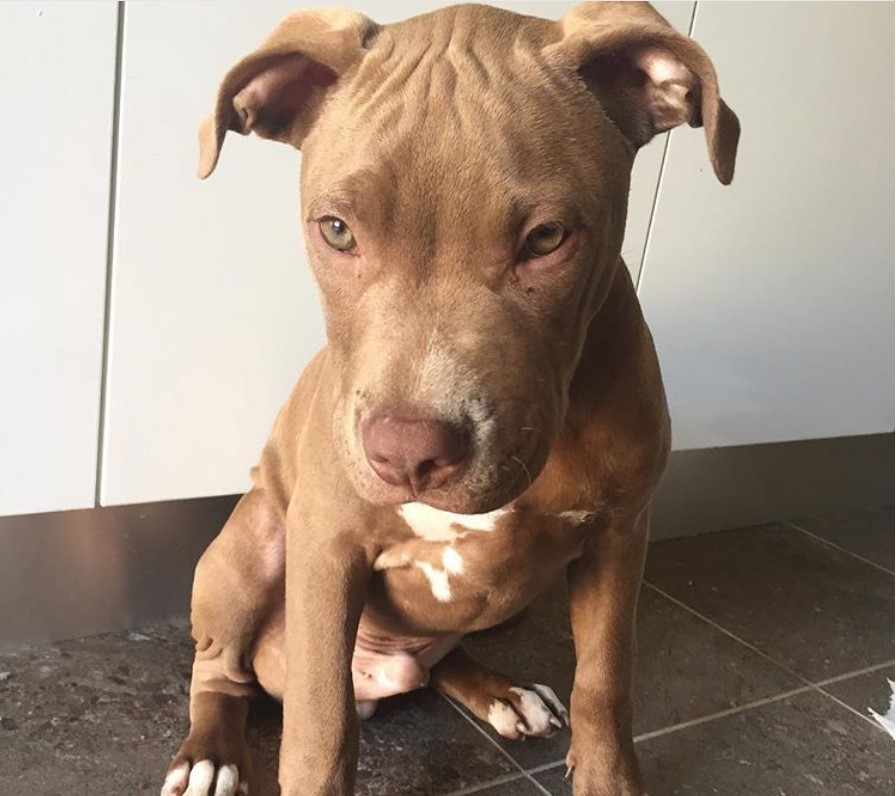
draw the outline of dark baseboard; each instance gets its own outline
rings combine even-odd
[[[675,451],[671,456],[667,471],[655,495],[651,534],[653,539],[672,538],[781,520],[791,520],[816,515],[884,505],[894,501],[894,433],[879,434],[705,449]]]
[[[188,615],[193,568],[204,549],[220,529],[236,503],[237,495],[0,518],[0,642],[55,640],[138,626],[148,621]]]
[[[154,620],[187,616],[193,568],[200,554],[222,526],[239,496],[219,497],[0,518],[0,642],[47,641],[133,627]],[[894,475],[894,434],[875,435],[674,452],[654,504],[652,536],[660,539],[885,504],[893,501]]]

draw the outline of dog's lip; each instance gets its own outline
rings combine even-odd
[[[484,502],[464,496],[460,497],[450,489],[441,489],[427,490],[415,495],[408,490],[400,487],[386,487],[377,489],[379,494],[366,498],[373,504],[382,508],[399,510],[402,506],[410,504],[422,504],[439,511],[461,515],[471,515],[484,514],[503,506],[508,502],[503,493]]]

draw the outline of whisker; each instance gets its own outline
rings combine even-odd
[[[530,431],[540,435],[546,440],[548,439],[546,434],[540,429],[536,427],[528,426],[520,427],[520,431]]]
[[[528,481],[528,485],[531,486],[532,484],[532,480],[531,475],[525,463],[517,457],[512,454],[510,458],[517,462],[525,473]]]

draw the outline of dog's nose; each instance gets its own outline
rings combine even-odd
[[[362,429],[362,442],[369,463],[378,476],[386,483],[397,486],[409,486],[413,494],[444,485],[460,468],[469,450],[469,437],[463,429],[443,421],[434,419],[406,418],[384,413],[369,420]]]

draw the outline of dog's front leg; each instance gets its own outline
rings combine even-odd
[[[286,588],[287,660],[279,776],[282,796],[351,796],[354,792],[358,745],[358,721],[353,694],[351,659],[371,567],[367,554],[345,534],[323,534],[320,520],[305,516],[289,522],[287,542]]]
[[[574,796],[640,796],[644,792],[632,737],[632,682],[635,653],[635,615],[646,550],[649,509],[645,509],[635,519],[613,523],[591,539],[582,556],[569,566],[570,609],[577,661],[571,704],[572,739],[567,764],[573,771]]]

